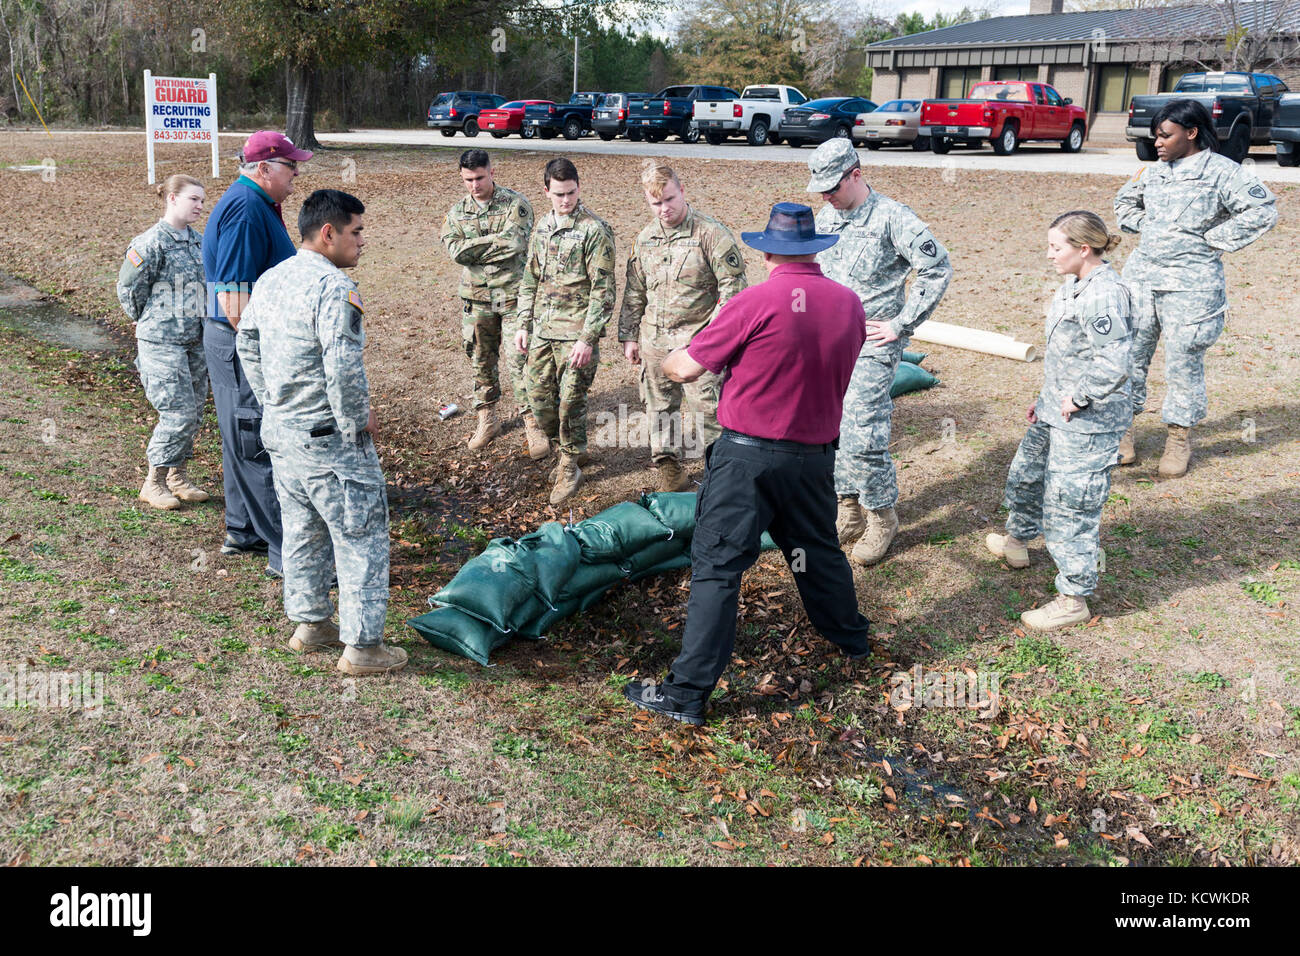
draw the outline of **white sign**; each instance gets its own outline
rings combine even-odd
[[[151,185],[156,181],[154,151],[155,143],[210,143],[212,154],[212,176],[217,179],[219,172],[217,96],[216,74],[210,73],[206,79],[197,78],[157,77],[145,69],[144,76],[148,180]]]

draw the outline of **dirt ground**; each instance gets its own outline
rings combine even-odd
[[[394,588],[388,636],[413,652],[410,670],[378,681],[343,681],[328,661],[291,655],[277,589],[251,561],[220,558],[220,501],[163,516],[136,501],[152,416],[125,353],[87,356],[3,332],[0,443],[1,664],[108,673],[108,710],[101,719],[29,708],[0,710],[0,857],[16,862],[913,863],[1286,863],[1300,858],[1300,659],[1294,603],[1300,593],[1300,339],[1294,327],[1297,187],[1277,187],[1281,221],[1261,243],[1227,258],[1231,319],[1208,358],[1211,416],[1197,431],[1194,471],[1176,483],[1154,478],[1162,428],[1155,413],[1139,420],[1142,464],[1116,473],[1102,528],[1107,561],[1091,624],[1044,639],[1020,631],[1017,613],[1051,594],[1052,565],[1040,546],[1028,571],[1012,572],[983,551],[983,534],[997,527],[1002,485],[1042,368],[916,342],[942,386],[898,400],[893,424],[902,528],[887,562],[856,574],[861,607],[877,628],[877,656],[851,670],[809,629],[780,556],[766,556],[746,578],[736,659],[710,727],[696,732],[628,712],[616,692],[628,676],[663,674],[680,630],[687,575],[622,588],[541,644],[507,644],[489,670],[429,648],[402,623],[488,539],[570,516],[546,505],[548,465],[528,461],[518,426],[480,455],[467,452],[471,416],[438,420],[441,403],[471,404],[471,375],[460,344],[457,272],[436,239],[445,210],[461,195],[453,148],[330,149],[308,165],[284,211],[290,224],[311,188],[343,187],[365,200],[367,247],[355,274],[367,303],[367,362],[393,510]],[[0,266],[74,309],[127,332],[112,286],[127,242],[161,214],[134,140],[0,135],[0,199],[11,227],[0,234]],[[935,317],[1041,342],[1043,307],[1058,284],[1045,259],[1045,226],[1065,209],[1093,209],[1109,220],[1119,178],[962,171],[870,170],[873,187],[912,206],[951,252],[957,273]],[[686,159],[675,165],[693,204],[739,231],[762,228],[772,202],[807,199],[801,166]],[[1002,675],[999,715],[889,704],[891,674],[918,665],[931,672],[992,671]],[[580,157],[584,201],[615,228],[620,262],[647,216],[633,158]],[[650,489],[655,481],[645,448],[596,447],[574,520]],[[590,416],[638,409],[635,372],[618,351],[611,321],[590,403]],[[501,153],[496,176],[545,211],[539,155]],[[219,440],[209,415],[192,470],[209,489],[220,489]],[[204,156],[171,148],[158,173],[204,171]],[[1153,408],[1163,396],[1162,351],[1151,367]],[[55,176],[11,168],[54,158]],[[746,250],[751,283],[764,275],[758,254]],[[55,422],[59,440],[41,441],[43,422]],[[209,209],[233,173],[208,189]]]

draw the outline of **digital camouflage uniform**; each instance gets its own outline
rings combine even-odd
[[[1084,280],[1071,275],[1054,296],[1047,319],[1043,386],[1035,406],[1037,423],[1030,425],[1011,465],[1006,483],[1004,504],[1010,511],[1005,531],[1024,543],[1042,534],[1058,570],[1055,585],[1060,594],[1085,597],[1093,592],[1097,581],[1100,515],[1109,493],[1111,467],[1115,465],[1119,443],[1133,418],[1129,381],[1132,312],[1129,291],[1108,263],[1094,268]],[[1081,409],[1065,421],[1060,408],[1066,395]]]
[[[466,353],[473,365],[475,378],[475,410],[496,403],[500,397],[499,372],[499,350],[505,341],[510,383],[517,404],[523,411],[528,408],[525,374],[526,355],[514,348],[516,298],[535,218],[529,202],[519,193],[497,184],[483,207],[468,194],[452,207],[443,223],[441,239],[452,259],[464,266],[458,291],[462,301],[462,332]]]
[[[661,366],[668,353],[685,345],[716,316],[718,307],[746,286],[744,258],[731,233],[719,221],[688,208],[682,222],[670,229],[658,217],[639,232],[628,259],[618,334],[620,342],[637,342],[641,353],[640,388],[646,407],[652,461],[657,463],[667,458],[681,459],[687,421],[694,421],[696,442],[691,457],[698,457],[722,433],[716,415],[722,376],[706,372],[693,383],[676,383],[663,374]],[[682,415],[683,395],[689,412]]]
[[[362,359],[365,340],[362,302],[355,282],[317,252],[302,249],[293,257],[267,271],[258,281],[238,326],[237,349],[252,391],[264,407],[261,438],[271,457],[283,524],[284,596],[286,615],[299,622],[327,621],[334,611],[329,599],[331,572],[337,568],[341,641],[357,648],[382,644],[389,586],[389,531],[385,481],[371,436],[365,430],[370,410],[368,383]]]
[[[863,508],[874,510],[893,508],[898,497],[895,469],[889,451],[893,402],[889,394],[899,362],[912,332],[933,313],[949,283],[953,270],[946,250],[909,207],[872,191],[860,206],[845,213],[826,203],[815,216],[817,233],[839,234],[839,242],[816,256],[826,276],[854,290],[862,301],[867,321],[887,321],[900,338],[884,345],[867,340],[860,354],[846,394],[834,473],[837,495],[857,495]],[[916,274],[909,292],[906,281],[915,268]]]
[[[180,467],[192,456],[193,440],[199,428],[208,392],[208,372],[203,346],[203,323],[206,310],[205,278],[201,255],[202,235],[188,226],[179,231],[163,220],[132,240],[118,274],[117,295],[124,310],[136,325],[138,355],[136,363],[147,398],[160,415],[147,448],[147,458],[151,466]]]
[[[529,404],[539,427],[553,441],[558,438],[561,452],[576,457],[587,449],[587,393],[595,377],[599,361],[598,342],[615,307],[615,242],[612,228],[580,203],[571,215],[562,217],[551,211],[534,226],[518,297],[518,318],[521,328],[528,333],[527,385]],[[567,359],[576,340],[592,347],[592,358],[583,368],[572,368]]]
[[[1166,423],[1191,428],[1207,416],[1208,404],[1204,374],[1204,354],[1222,333],[1228,309],[1221,253],[1242,248],[1266,233],[1277,221],[1275,198],[1250,169],[1208,149],[1170,163],[1162,161],[1141,171],[1119,190],[1113,206],[1122,231],[1140,234],[1139,244],[1126,261],[1123,276],[1133,295],[1135,320],[1131,376],[1134,413],[1141,413],[1147,400],[1147,371],[1161,333],[1165,329],[1166,396],[1161,416]]]

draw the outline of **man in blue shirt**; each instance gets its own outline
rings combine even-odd
[[[267,553],[269,576],[282,577],[280,512],[273,479],[271,461],[260,440],[262,409],[249,387],[236,352],[235,337],[239,319],[257,279],[269,269],[297,253],[283,221],[280,204],[291,194],[299,163],[309,160],[313,153],[297,148],[285,135],[265,129],[250,135],[240,154],[240,177],[228,188],[211,212],[203,237],[202,254],[209,292],[208,319],[205,323],[204,346],[222,440],[226,533],[222,554]]]

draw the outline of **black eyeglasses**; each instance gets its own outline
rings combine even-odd
[[[833,196],[842,188],[844,184],[851,175],[853,171],[860,167],[855,167],[847,171],[841,178],[834,188],[827,190],[823,190],[821,194],[825,196]]]
[[[266,160],[267,163],[282,165],[294,170],[297,170],[298,166],[296,162],[274,159],[272,160]]]

